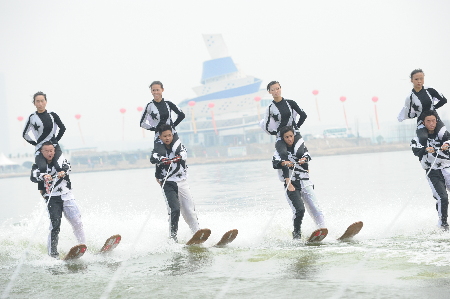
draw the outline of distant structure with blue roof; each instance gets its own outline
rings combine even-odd
[[[262,80],[252,76],[248,76],[242,73],[229,55],[221,34],[214,35],[203,35],[204,40],[212,59],[203,62],[202,76],[200,81],[201,85],[193,88],[197,97],[185,100],[178,104],[186,114],[186,119],[176,128],[185,145],[220,146],[240,147],[248,143],[263,142],[270,142],[270,137],[261,130],[258,125],[259,119],[263,118],[264,109],[272,99],[267,98],[268,93],[265,89],[261,89]]]

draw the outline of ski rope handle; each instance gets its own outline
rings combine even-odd
[[[46,194],[48,194],[48,199],[46,205],[48,207],[51,197],[51,195],[56,185],[57,181],[57,175],[51,177],[53,182],[50,187],[48,183],[50,182],[48,181],[44,178],[44,184],[46,188]],[[45,195],[44,198],[45,200]]]
[[[50,194],[50,190],[51,186],[50,187],[50,182],[45,176],[44,178],[44,182],[46,193],[46,194]]]
[[[170,161],[169,168],[167,171],[167,175],[165,177],[163,181],[163,185],[162,183],[161,188],[163,188],[166,181],[170,173],[170,169],[171,171],[173,164],[174,166],[174,162],[171,160],[177,157],[176,155],[175,157],[171,159],[167,159]],[[165,162],[162,162],[158,163],[158,165],[162,165],[166,163]],[[180,161],[181,159],[181,155],[179,159]]]
[[[290,183],[291,185],[291,181],[295,171],[295,168],[299,166],[301,164],[298,164],[298,160],[297,162],[295,162],[293,167],[291,176],[290,177]],[[285,193],[286,193],[289,186],[288,184],[285,189]],[[306,159],[305,158],[305,163],[309,162]]]

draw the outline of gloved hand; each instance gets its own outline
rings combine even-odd
[[[181,156],[179,155],[178,155],[171,159],[172,162],[175,163],[181,160]]]

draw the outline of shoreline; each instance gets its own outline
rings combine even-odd
[[[312,157],[345,155],[371,153],[378,152],[405,151],[410,149],[409,145],[404,143],[373,145],[369,144],[348,146],[347,144],[334,144],[331,147],[327,141],[325,145],[322,141],[316,144],[310,141],[308,143],[308,150]],[[229,157],[227,156],[210,156],[200,157],[193,152],[193,156],[188,156],[188,165],[214,164],[229,163],[248,161],[271,160],[274,148],[272,143],[268,146],[259,144],[257,145],[249,145],[248,148],[257,147],[252,150],[258,154],[253,154],[242,156]],[[72,172],[79,173],[125,170],[131,169],[154,168],[154,165],[150,163],[148,159],[139,159],[131,163],[128,161],[121,161],[114,165],[109,164],[89,166],[89,165],[72,164]],[[18,177],[25,177],[30,175],[30,170],[25,171],[6,173],[0,173],[0,179]]]

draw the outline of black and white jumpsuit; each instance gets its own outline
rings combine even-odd
[[[49,255],[55,257],[59,256],[57,249],[62,215],[64,212],[64,215],[71,225],[75,236],[79,244],[85,244],[86,240],[82,222],[81,219],[81,214],[75,200],[75,198],[71,190],[71,182],[68,174],[70,173],[71,169],[70,163],[63,158],[60,158],[60,163],[62,170],[67,174],[62,178],[54,178],[54,184],[53,188],[50,188],[50,194],[46,193],[46,190],[44,180],[44,175],[49,174],[52,176],[56,176],[57,172],[54,163],[46,164],[46,172],[41,172],[36,164],[33,164],[30,178],[32,182],[38,183],[38,190],[43,191],[43,195],[47,204],[47,207],[50,220],[50,224],[47,245]]]
[[[278,152],[276,150],[273,156],[272,163],[274,169],[278,169],[279,180],[283,182],[286,189],[285,179],[292,176],[291,181],[296,190],[292,191],[287,190],[287,199],[293,212],[294,229],[294,233],[298,231],[300,228],[304,212],[304,207],[305,205],[309,214],[316,224],[317,228],[324,228],[326,227],[323,213],[318,203],[318,201],[314,191],[314,185],[309,176],[309,162],[311,158],[302,138],[298,142],[291,147],[287,146],[288,158],[287,160],[282,160]],[[290,161],[295,163],[295,167],[293,169],[286,166],[281,166],[282,161]],[[306,163],[299,165],[298,161],[303,158],[306,158]]]
[[[428,136],[428,132],[423,123],[423,112],[431,110],[435,110],[441,107],[447,103],[447,99],[440,93],[433,88],[424,86],[418,93],[413,88],[410,93],[406,98],[404,106],[400,112],[397,118],[399,122],[401,122],[406,119],[412,119],[417,117],[417,127],[416,134],[420,143],[425,147],[427,140]],[[439,131],[443,128],[446,130],[445,125],[439,118],[436,126],[436,130]]]
[[[155,132],[154,141],[154,149],[161,155],[163,155],[165,151],[164,146],[160,139],[158,130],[161,125],[166,124],[170,125],[172,128],[174,141],[178,140],[178,135],[175,128],[185,117],[184,112],[176,105],[170,101],[165,101],[163,98],[159,103],[153,100],[147,104],[146,108],[143,111],[140,122],[140,126],[145,129]],[[172,112],[177,113],[177,118],[173,123],[172,116]]]
[[[62,154],[59,144],[58,144],[66,129],[59,116],[54,112],[48,112],[47,110],[41,113],[35,112],[29,116],[24,128],[22,135],[27,142],[35,146],[35,162],[38,166],[41,172],[45,171],[47,162],[40,150],[43,143],[48,141],[52,142],[55,147],[55,161],[57,161]],[[61,171],[59,164],[56,164],[57,171]],[[33,135],[34,139],[29,135],[30,131]],[[57,130],[58,134],[56,135]]]
[[[168,210],[170,235],[172,238],[176,238],[178,227],[179,218],[181,214],[193,233],[197,232],[199,229],[199,225],[195,208],[194,202],[192,198],[189,186],[187,182],[187,167],[186,163],[187,157],[187,153],[186,149],[179,139],[171,143],[169,150],[164,144],[165,153],[161,156],[157,151],[153,150],[150,160],[152,164],[156,164],[155,176],[162,185]],[[169,165],[165,165],[160,162],[162,158],[172,159],[177,156],[181,156],[180,160]]]
[[[266,109],[265,116],[260,122],[260,126],[266,133],[277,136],[275,147],[283,160],[287,159],[286,143],[281,139],[284,139],[280,135],[280,129],[285,126],[290,126],[295,130],[294,145],[301,137],[299,129],[302,124],[303,124],[307,117],[306,113],[301,109],[295,101],[282,98],[281,102],[272,101]],[[297,116],[300,116],[297,122],[296,120]]]
[[[448,150],[445,151],[439,150],[443,144],[450,144],[450,133],[442,128],[438,133],[428,134],[425,147],[420,143],[418,137],[415,137],[411,142],[411,147],[414,154],[418,157],[423,169],[428,173],[427,180],[432,191],[433,196],[436,201],[436,209],[438,213],[438,226],[440,226],[444,223],[447,224],[448,214],[448,195],[447,190],[450,190],[450,154]],[[435,148],[435,153],[428,153],[426,150],[427,147],[431,147]]]

